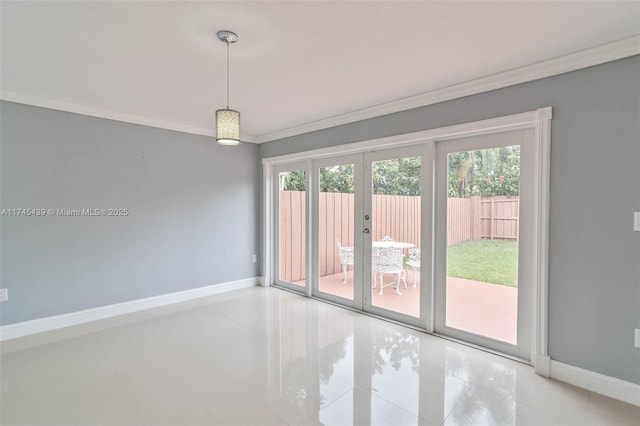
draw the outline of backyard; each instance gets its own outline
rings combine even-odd
[[[517,287],[518,269],[518,245],[516,241],[492,240],[475,240],[458,243],[448,248],[447,276],[476,281],[503,285]]]

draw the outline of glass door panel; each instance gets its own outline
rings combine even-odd
[[[420,253],[421,231],[421,156],[416,156],[371,161],[371,185],[372,208],[371,212],[372,292],[372,305],[383,309],[418,318],[420,314]]]
[[[511,344],[517,345],[518,291],[518,235],[520,184],[520,144],[502,147],[454,152],[447,154],[448,185],[447,208],[447,238],[446,310],[445,326],[454,328]]]
[[[306,287],[306,232],[307,228],[306,199],[306,190],[307,184],[306,173],[303,167],[288,166],[276,171],[276,183],[278,187],[277,210],[276,220],[277,226],[276,251],[277,255],[276,268],[276,283],[292,289],[304,291]]]
[[[532,207],[534,165],[532,161],[535,138],[532,130],[515,130],[439,142],[437,148],[437,183],[436,238],[435,331],[456,338],[526,359],[530,358],[532,291],[534,274]]]
[[[433,162],[434,144],[423,143],[414,146],[386,149],[365,154],[364,193],[364,243],[363,253],[364,309],[375,314],[422,328],[430,328],[429,298],[432,290],[431,269],[431,244],[424,243],[431,240],[431,224],[432,212]]]
[[[318,246],[318,291],[333,300],[343,300],[354,301],[356,284],[354,274],[356,260],[355,221],[355,205],[356,161],[349,161],[343,158],[318,164],[315,170],[318,184],[317,214]]]

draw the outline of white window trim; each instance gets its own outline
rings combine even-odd
[[[534,283],[534,298],[533,339],[531,359],[537,373],[548,377],[550,373],[550,358],[548,354],[548,256],[551,130],[552,107],[545,107],[532,111],[484,120],[405,134],[273,157],[263,159],[264,220],[263,225],[263,258],[264,286],[273,284],[273,231],[273,165],[353,153],[361,153],[376,149],[405,146],[421,143],[425,143],[511,130],[531,128],[535,130],[535,140],[534,231],[537,257],[536,276]],[[306,244],[312,244],[309,239]]]

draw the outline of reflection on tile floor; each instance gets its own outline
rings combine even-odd
[[[405,425],[535,424],[540,425],[637,424],[640,408],[534,375],[531,367],[471,348],[276,289],[253,288],[209,298],[205,301],[157,311],[155,315],[135,314],[102,322],[100,331],[73,337],[68,330],[66,339],[29,347],[16,341],[3,344],[2,364],[1,425],[183,425],[220,424],[259,425],[266,424]]]

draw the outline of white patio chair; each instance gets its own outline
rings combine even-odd
[[[386,248],[375,248],[373,256],[372,263],[374,278],[373,288],[376,288],[378,274],[380,279],[380,291],[379,295],[382,295],[384,288],[393,285],[398,295],[402,295],[400,292],[400,279],[404,281],[405,288],[407,288],[407,284],[404,277],[403,260],[403,256],[402,249],[394,247],[388,247]],[[384,274],[394,274],[394,281],[384,284]]]
[[[379,241],[386,242],[394,242],[395,240],[389,236],[387,235],[380,239],[382,240]],[[377,285],[377,277],[374,271],[373,276],[374,281],[373,286],[374,290],[375,289]],[[375,252],[376,248],[373,248],[373,254],[375,257]]]
[[[416,271],[420,268],[421,254],[419,248],[409,249],[409,258],[406,263],[407,271],[410,266],[414,271],[413,284],[414,289],[417,285],[416,280]]]
[[[340,262],[342,266],[342,270],[344,275],[343,284],[346,284],[347,280],[347,273],[348,265],[354,265],[354,247],[343,247],[340,242],[336,239],[339,254]]]

